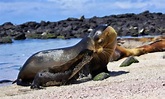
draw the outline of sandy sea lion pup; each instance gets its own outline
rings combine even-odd
[[[165,51],[165,40],[162,36],[158,36],[151,40],[149,37],[149,39],[147,38],[142,38],[148,41],[148,44],[139,46],[140,47],[130,48],[125,48],[121,46],[117,45],[114,54],[113,52],[113,56],[112,61],[121,59],[122,58],[130,56],[137,56],[142,55],[147,53],[158,52]],[[135,41],[140,42],[138,41],[142,42],[144,41],[140,38],[138,38],[140,39],[136,38]],[[160,39],[155,39],[155,38],[159,38]],[[133,45],[136,46],[136,45],[137,44]],[[128,40],[130,40],[129,38]],[[133,42],[133,39],[132,40]]]
[[[18,75],[17,80],[14,82],[17,82],[18,85],[30,85],[34,79],[37,73],[41,72],[43,70],[50,68],[55,68],[54,73],[57,73],[71,70],[71,65],[75,64],[75,66],[82,62],[82,60],[85,55],[82,57],[78,58],[79,59],[75,61],[74,59],[78,57],[83,51],[88,50],[89,50],[95,53],[92,54],[92,59],[89,63],[90,74],[91,72],[92,76],[94,76],[99,73],[102,72],[108,72],[107,68],[106,66],[111,58],[116,46],[116,40],[117,34],[113,28],[109,26],[101,25],[91,32],[88,36],[83,38],[80,42],[73,46],[65,48],[55,49],[47,50],[38,52],[30,57],[25,63]],[[71,61],[74,60],[73,64],[70,64],[70,60]]]

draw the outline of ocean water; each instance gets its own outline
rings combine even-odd
[[[50,39],[46,40],[34,39],[28,39],[26,40],[14,41],[14,43],[10,44],[1,44],[0,47],[0,80],[8,79],[9,80],[14,80],[16,79],[20,68],[30,56],[37,52],[42,50],[53,49],[66,47],[74,45],[80,41],[82,39],[69,39],[65,40],[59,39]]]

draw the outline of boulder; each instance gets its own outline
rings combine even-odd
[[[120,67],[125,67],[129,66],[133,63],[138,63],[139,61],[135,58],[133,57],[135,56],[131,56],[129,57],[121,63]]]
[[[19,33],[21,34],[16,34],[18,35],[14,36],[14,40],[22,40],[26,39],[26,38],[24,33]]]
[[[101,72],[103,73],[100,73],[93,78],[94,81],[98,81],[103,80],[109,77],[110,76],[109,73]]]

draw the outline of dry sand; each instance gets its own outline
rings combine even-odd
[[[28,87],[23,87],[15,85],[6,86],[4,87],[0,87],[0,99],[165,99],[165,59],[163,59],[163,54],[165,57],[165,52],[157,52],[155,53],[151,53],[143,55],[136,57],[139,61],[139,63],[135,63],[130,66],[126,67],[119,67],[119,65],[126,59],[122,59],[118,61],[109,63],[108,66],[109,72],[110,70],[111,77],[108,78],[102,81],[89,81],[77,84],[74,84],[65,86],[55,87],[57,86],[51,87],[47,87],[46,89],[40,90],[32,90]]]

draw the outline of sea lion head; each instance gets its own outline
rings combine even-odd
[[[90,35],[89,33],[89,37],[93,40],[93,42],[95,48],[94,52],[99,53],[100,53],[106,48],[110,49],[114,49],[116,45],[116,41],[117,35],[116,31],[111,27],[106,25],[102,25],[98,26],[95,30],[91,31]]]
[[[92,31],[91,32],[88,36],[91,40],[93,43],[90,44],[92,45],[94,50],[92,51],[94,52],[92,56],[93,58],[91,62],[90,63],[90,67],[89,65],[90,71],[90,72],[94,78],[95,74],[96,75],[101,72],[105,72],[109,71],[107,69],[107,65],[109,61],[113,58],[113,55],[115,51],[117,39],[117,34],[115,30],[111,27],[106,25],[101,25],[99,26],[95,29]]]

